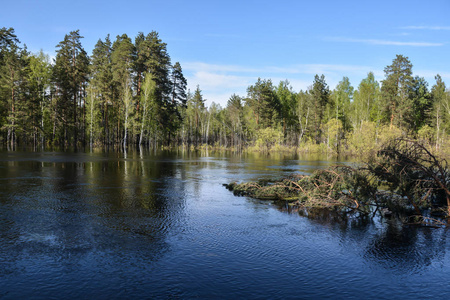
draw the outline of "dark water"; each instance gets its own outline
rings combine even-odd
[[[447,299],[450,295],[450,237],[447,229],[404,228],[395,222],[376,218],[372,220],[351,219],[338,222],[326,215],[311,220],[275,204],[235,196],[223,187],[222,183],[274,177],[295,172],[308,173],[333,162],[278,156],[266,157],[254,155],[238,156],[211,153],[202,155],[184,152],[144,154],[60,153],[0,152],[0,298],[11,299],[37,298],[104,299],[142,298],[261,299],[313,299],[322,298],[345,299]]]

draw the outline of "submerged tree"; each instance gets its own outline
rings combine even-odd
[[[446,160],[437,158],[420,143],[404,139],[396,139],[385,145],[378,153],[377,158],[370,161],[364,166],[356,168],[343,165],[317,170],[311,176],[299,175],[293,175],[274,182],[266,181],[242,183],[232,183],[225,186],[239,195],[246,195],[260,199],[281,200],[289,201],[298,206],[310,208],[327,208],[346,213],[350,211],[374,215],[382,210],[386,212],[404,214],[410,217],[415,215],[420,223],[429,219],[424,212],[428,210],[434,211],[442,209],[450,225],[450,171]]]
[[[368,166],[369,170],[373,174],[380,180],[378,184],[386,184],[391,192],[400,197],[393,197],[388,201],[393,202],[402,202],[404,196],[408,200],[409,204],[413,206],[417,214],[422,215],[421,207],[447,207],[447,215],[450,216],[450,172],[446,159],[439,159],[421,144],[414,141],[403,139],[396,139],[387,144],[378,154],[380,159],[371,161]]]

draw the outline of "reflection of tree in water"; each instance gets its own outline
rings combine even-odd
[[[124,159],[110,160],[94,165],[94,170],[89,175],[96,183],[90,190],[95,201],[101,201],[94,207],[103,209],[99,214],[103,226],[112,230],[111,235],[117,239],[124,251],[137,251],[145,255],[154,255],[165,251],[166,246],[165,239],[168,233],[182,217],[184,207],[183,182],[175,179],[178,166],[174,163],[172,157],[139,155],[136,152]],[[126,243],[120,243],[121,239]],[[113,251],[119,253],[122,251]]]
[[[281,211],[291,213],[297,213],[302,216],[307,218],[313,223],[340,231],[339,235],[343,243],[350,242],[356,242],[361,248],[363,252],[362,256],[366,259],[380,265],[385,268],[407,273],[414,272],[429,266],[435,261],[441,261],[445,258],[446,250],[446,237],[448,233],[445,228],[435,228],[413,227],[404,226],[399,219],[392,218],[387,220],[379,217],[372,218],[371,216],[350,213],[346,214],[326,209],[305,209],[287,205],[280,204],[277,208]]]
[[[156,260],[168,250],[167,235],[183,218],[184,201],[182,180],[176,180],[177,165],[168,157],[129,155],[127,159],[115,157],[98,156],[76,153],[71,156],[66,154],[64,156],[51,154],[37,159],[31,154],[31,158],[22,157],[20,162],[16,162],[13,154],[11,160],[2,164],[8,166],[0,169],[1,184],[0,189],[0,239],[3,249],[0,259],[1,276],[9,277],[12,272],[27,273],[25,269],[16,269],[27,261],[45,269],[61,269],[75,277],[77,266],[88,266],[95,269],[100,273],[120,272],[122,267],[132,262],[147,261],[139,267],[149,267],[148,262]],[[49,265],[44,263],[54,261]]]
[[[337,226],[343,229],[350,228],[356,229],[354,228],[364,227],[373,222],[373,220],[367,215],[358,212],[354,213],[353,212],[345,213],[323,208],[305,208],[279,203],[278,208],[281,211],[292,213],[297,213],[303,217],[307,217],[311,222],[316,223],[322,225],[332,225]]]
[[[407,272],[413,272],[431,265],[432,261],[444,259],[446,251],[446,235],[447,233],[445,229],[438,229],[415,227],[406,227],[394,219],[387,222],[383,231],[376,235],[372,241],[365,250],[364,257],[381,265],[387,268]]]

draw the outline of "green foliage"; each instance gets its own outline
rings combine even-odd
[[[332,96],[335,113],[335,119],[339,119],[341,122],[344,130],[348,132],[351,127],[350,122],[350,106],[353,99],[354,88],[350,84],[348,77],[344,77],[338,84],[335,90],[333,91]]]
[[[416,142],[405,139],[394,139],[389,142],[379,151],[377,159],[371,160],[368,165],[370,172],[376,176],[380,183],[388,187],[390,192],[396,196],[389,198],[398,205],[404,205],[404,201],[407,200],[409,204],[413,206],[416,213],[421,215],[421,209],[433,206],[447,206],[448,215],[450,215],[450,174],[446,160],[439,159],[421,144]]]
[[[376,123],[368,121],[362,121],[361,125],[354,129],[349,138],[349,148],[350,152],[354,153],[361,157],[370,156],[374,154],[377,148],[376,142],[377,140],[377,127]]]
[[[450,172],[446,160],[437,158],[421,144],[413,141],[402,139],[394,139],[382,147],[377,156],[370,159],[366,165],[356,168],[348,166],[333,166],[326,169],[319,169],[309,176],[299,175],[293,175],[280,180],[243,183],[232,183],[225,186],[236,194],[267,200],[281,200],[290,201],[301,207],[312,208],[327,208],[346,213],[352,211],[367,215],[371,212],[373,216],[379,211],[389,209],[394,212],[411,214],[420,216],[423,221],[423,215],[426,209],[446,210],[446,217],[450,216]],[[372,207],[377,207],[373,211]]]
[[[329,104],[330,92],[329,88],[325,81],[325,76],[323,75],[320,76],[316,75],[315,76],[312,88],[310,91],[312,104],[311,105],[312,127],[311,134],[317,144],[321,142],[322,133],[321,128],[321,124],[324,117],[325,108]]]
[[[338,153],[340,152],[341,140],[343,139],[344,133],[344,127],[341,120],[333,118],[334,119],[330,119],[327,123],[322,126],[322,130],[324,133],[326,137],[327,141],[327,145],[330,150],[335,152]]]
[[[246,100],[246,104],[252,109],[258,128],[263,128],[276,125],[276,121],[278,120],[280,114],[281,106],[278,98],[274,90],[271,80],[261,80],[259,77],[258,80],[254,85],[248,87],[247,91],[248,97]]]
[[[227,103],[226,112],[226,118],[229,123],[229,127],[231,130],[231,142],[232,146],[237,146],[242,147],[243,142],[245,138],[246,122],[244,117],[244,113],[243,102],[242,98],[235,94],[233,94],[230,98]]]
[[[409,97],[411,88],[413,84],[412,69],[412,65],[408,58],[401,55],[397,55],[392,64],[386,67],[384,71],[386,78],[382,83],[382,104],[381,102],[383,118],[385,124],[389,122],[391,126],[394,125],[400,127],[407,124],[404,117],[411,114],[412,104],[412,99]]]
[[[59,138],[67,141],[72,140],[73,145],[76,147],[78,142],[78,133],[82,127],[79,118],[79,108],[81,103],[85,101],[83,90],[87,86],[89,67],[89,58],[81,44],[82,37],[78,29],[65,36],[63,40],[56,47],[58,48],[52,75],[52,79],[56,87],[56,91],[57,105],[56,109],[59,113],[57,115],[57,122],[62,125],[57,127],[60,129]],[[68,128],[72,129],[72,134],[69,136]]]
[[[93,140],[101,141],[101,144],[107,145],[112,139],[113,130],[110,130],[110,123],[114,124],[112,121],[117,114],[113,109],[117,108],[112,106],[117,96],[116,89],[116,85],[113,80],[112,57],[112,46],[109,35],[105,39],[105,41],[99,40],[95,46],[91,60],[91,77],[89,95],[90,104],[89,108],[91,113],[96,115],[97,117],[93,118],[90,129],[90,135]]]
[[[263,151],[270,151],[270,149],[274,146],[278,144],[281,144],[283,140],[283,135],[282,131],[271,127],[268,127],[264,129],[259,129],[257,132],[257,138],[255,146]]]
[[[426,140],[438,152],[448,152],[450,129],[450,94],[439,74],[430,91],[426,81],[419,77],[412,78],[412,64],[406,56],[398,55],[385,70],[385,79],[379,85],[371,71],[354,90],[347,76],[331,91],[322,75],[316,75],[308,90],[295,92],[287,79],[274,86],[271,80],[259,79],[248,87],[246,98],[233,94],[224,109],[214,103],[207,108],[199,85],[193,93],[186,92],[187,84],[180,63],[172,64],[166,45],[155,30],[146,35],[140,32],[133,41],[125,34],[118,35],[113,43],[108,36],[98,41],[90,58],[81,45],[82,36],[78,30],[70,32],[57,46],[57,53],[53,67],[44,53],[32,55],[20,43],[12,28],[0,28],[0,140],[10,146],[46,144],[65,146],[71,145],[114,146],[122,144],[175,145],[216,146],[222,148],[232,147],[241,150],[248,146],[273,152],[296,148],[300,152],[323,152],[329,154],[355,153],[362,156],[373,152],[383,143],[393,138],[404,135]]]
[[[413,104],[412,109],[408,111],[408,114],[404,116],[405,121],[408,125],[407,127],[412,129],[412,131],[416,132],[426,124],[432,108],[432,100],[431,95],[428,90],[428,84],[424,78],[415,77],[411,88],[410,95]]]
[[[376,81],[373,73],[369,72],[367,77],[362,80],[357,89],[354,93],[353,101],[351,104],[351,114],[350,118],[352,121],[352,125],[354,129],[359,128],[363,122],[374,122],[378,124],[381,119],[380,106],[380,90],[379,83]]]
[[[288,80],[280,82],[278,86],[276,91],[276,95],[279,101],[280,109],[280,118],[282,123],[284,135],[287,139],[289,134],[293,135],[292,130],[293,132],[296,128],[297,121],[295,108],[293,109],[296,105],[296,95],[293,91]]]
[[[424,141],[430,144],[432,144],[434,137],[435,133],[433,128],[428,125],[424,125],[424,126],[420,128],[417,135],[419,139],[420,140]]]

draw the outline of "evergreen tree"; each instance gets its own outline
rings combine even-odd
[[[320,143],[321,135],[321,126],[326,106],[329,104],[330,92],[329,88],[325,80],[325,76],[322,74],[321,76],[315,75],[315,76],[312,88],[310,91],[312,103],[311,110],[313,131],[313,137],[318,145]]]
[[[58,100],[58,107],[60,124],[63,124],[64,131],[64,135],[59,137],[69,143],[69,135],[66,128],[72,127],[72,138],[73,146],[76,147],[78,142],[78,133],[80,130],[79,109],[84,102],[85,88],[87,83],[88,77],[89,58],[81,44],[82,35],[81,37],[78,29],[65,36],[64,40],[59,43],[56,47],[58,48],[53,70],[53,81],[56,87],[56,96]]]
[[[147,53],[146,48],[148,43],[146,43],[145,36],[143,32],[139,32],[135,39],[133,57],[134,55],[134,61],[133,70],[136,74],[135,79],[135,84],[137,100],[137,105],[136,109],[139,113],[139,104],[141,91],[141,87],[143,83],[143,79],[146,68],[145,63],[148,58],[146,54]]]
[[[449,96],[446,92],[446,86],[442,79],[440,75],[435,75],[436,82],[433,86],[431,90],[431,95],[433,104],[432,109],[432,125],[435,129],[436,139],[436,149],[439,149],[443,139],[445,136],[445,131],[446,127],[449,127],[450,121],[450,112],[446,112],[446,104],[448,101]]]
[[[350,106],[353,100],[353,94],[354,89],[351,85],[348,77],[344,77],[338,84],[336,88],[332,93],[332,97],[334,101],[335,117],[336,120],[340,120],[342,124],[345,131],[349,131],[351,127],[350,126]]]
[[[408,114],[404,116],[405,120],[404,122],[408,124],[408,127],[412,129],[413,132],[417,133],[419,129],[423,127],[428,121],[431,109],[432,104],[431,100],[431,96],[428,90],[428,84],[423,77],[416,76],[413,80],[410,92],[410,99],[412,99],[412,109],[408,110]]]
[[[116,143],[119,144],[121,140],[125,144],[122,133],[128,133],[128,128],[122,132],[122,125],[129,124],[128,120],[129,114],[131,114],[130,102],[132,101],[131,88],[131,79],[133,60],[132,53],[133,55],[134,47],[130,38],[125,34],[122,35],[117,37],[113,44],[111,57],[114,89],[113,103],[112,103],[114,110],[116,122],[116,131],[115,129]]]
[[[5,53],[5,52],[10,51],[12,47],[16,47],[20,42],[17,38],[18,37],[14,34],[14,30],[13,28],[9,28],[3,27],[4,28],[0,28],[0,63],[2,63],[3,57]]]
[[[202,95],[202,94],[198,84],[191,100],[190,104],[194,119],[194,133],[193,131],[195,143],[196,145],[198,142],[198,138],[200,137],[201,133],[200,127],[201,125],[201,119],[203,112],[205,108],[205,100]]]
[[[180,105],[185,106],[187,101],[186,96],[187,81],[183,75],[181,66],[179,62],[177,62],[173,65],[171,75],[171,100],[173,105]]]
[[[264,128],[274,126],[280,114],[281,104],[280,106],[279,100],[274,90],[271,80],[261,80],[259,77],[257,81],[254,85],[248,87],[247,90],[248,97],[246,100],[247,104],[252,108],[256,121],[258,128]]]
[[[233,146],[239,145],[240,147],[242,144],[243,136],[245,125],[243,110],[243,103],[242,98],[235,94],[233,94],[227,102],[226,112],[227,114],[227,119],[229,120],[232,133],[231,142]]]
[[[14,30],[11,28],[7,30],[4,28],[0,30],[0,121],[1,129],[6,132],[6,144],[14,148],[20,135],[25,133],[27,128],[29,115],[26,95],[27,91],[28,63],[28,53],[26,48],[22,49],[18,46],[19,41],[14,34]]]
[[[296,96],[292,89],[288,80],[280,81],[280,82],[277,88],[276,93],[278,99],[280,103],[280,112],[283,128],[283,133],[286,139],[288,134],[288,129],[293,130],[295,126],[297,120],[296,119],[295,112]]]
[[[392,129],[393,125],[400,127],[406,126],[403,116],[410,114],[413,106],[411,98],[409,97],[411,88],[413,82],[412,71],[412,65],[408,58],[401,55],[397,55],[392,64],[386,67],[384,71],[386,79],[382,81],[382,100],[383,98],[382,109],[385,122],[389,122]]]
[[[103,42],[100,38],[94,47],[91,62],[91,93],[93,93],[90,98],[92,106],[91,108],[93,113],[99,112],[100,119],[96,118],[93,124],[93,132],[100,131],[98,128],[101,128],[101,133],[100,139],[104,145],[109,144],[111,139],[110,134],[110,126],[109,117],[111,113],[108,108],[113,104],[114,94],[114,85],[112,67],[112,47],[109,35],[107,36]]]
[[[177,113],[171,99],[171,84],[169,76],[171,67],[170,58],[167,52],[166,43],[163,43],[157,32],[153,31],[146,36],[145,43],[145,54],[146,58],[145,62],[146,72],[152,75],[156,84],[155,93],[155,99],[157,106],[156,108],[157,112],[157,119],[159,124],[159,128],[162,134],[170,139],[170,136],[174,129],[171,125],[171,120],[177,119],[172,116]]]

